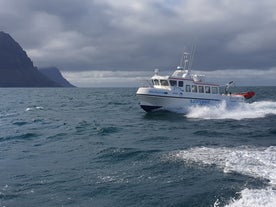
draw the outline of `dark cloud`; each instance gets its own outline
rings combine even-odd
[[[235,69],[254,69],[258,68],[265,69],[276,66],[276,2],[272,0],[261,1],[253,0],[219,0],[139,0],[130,2],[126,0],[51,0],[47,1],[29,0],[0,0],[0,29],[11,34],[24,48],[38,67],[54,65],[65,71],[84,70],[146,70],[157,67],[161,68],[171,68],[177,65],[185,48],[191,48],[196,43],[197,51],[194,63],[194,67],[200,70]]]

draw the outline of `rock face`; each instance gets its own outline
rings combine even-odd
[[[39,71],[51,80],[57,83],[63,87],[76,87],[73,85],[63,77],[59,70],[55,67],[48,67],[46,68],[39,68]]]
[[[39,71],[33,64],[31,60],[26,53],[16,41],[8,34],[0,31],[0,87],[61,87],[61,85],[51,80],[41,73]]]

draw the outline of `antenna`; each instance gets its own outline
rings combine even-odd
[[[184,68],[185,70],[189,70],[189,63],[190,53],[186,52],[185,51],[183,55],[184,63]]]
[[[180,61],[180,65],[179,66],[183,67],[185,65],[183,63],[184,61],[185,52],[184,51]],[[184,50],[185,51],[185,50]]]
[[[191,59],[189,63],[188,69],[191,70],[193,62],[194,57],[196,50],[196,45],[193,45],[192,54],[191,55]]]

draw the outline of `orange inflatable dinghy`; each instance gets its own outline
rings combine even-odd
[[[253,91],[248,91],[250,92],[245,92],[234,94],[236,95],[240,95],[244,96],[245,99],[249,99],[253,97],[255,94],[255,92]]]

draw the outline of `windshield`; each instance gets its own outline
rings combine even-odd
[[[169,86],[169,84],[167,80],[160,80],[161,85],[164,86]]]

